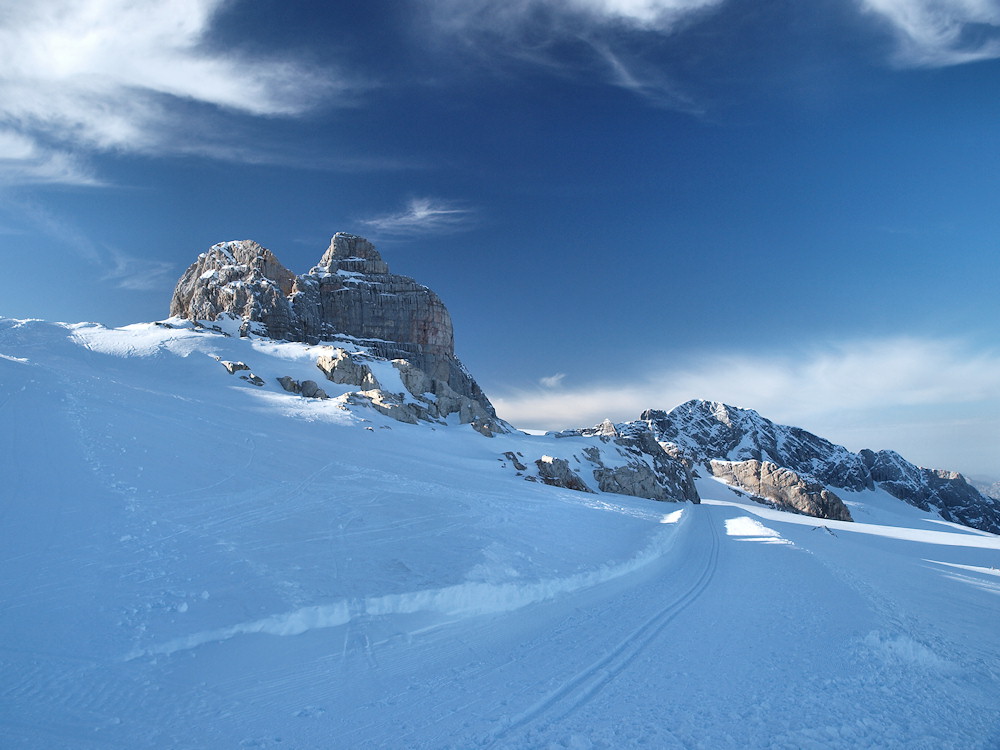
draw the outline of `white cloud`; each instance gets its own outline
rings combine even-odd
[[[724,4],[725,0],[435,0],[440,23],[453,29],[492,28],[498,32],[523,34],[528,32],[526,27],[544,21],[550,29],[579,29],[582,23],[596,23],[619,22],[627,26],[668,30],[690,15]]]
[[[0,129],[0,184],[53,183],[84,185],[92,185],[100,183],[77,158],[66,152],[43,146],[30,137],[14,131]]]
[[[428,234],[453,232],[468,228],[475,219],[475,212],[471,209],[451,202],[430,198],[412,198],[403,211],[362,221],[362,223],[373,228],[376,232],[386,235]]]
[[[92,182],[78,165],[80,151],[121,151],[151,153],[190,149],[190,138],[198,136],[199,124],[174,110],[183,102],[255,116],[293,115],[303,111],[336,85],[289,61],[247,58],[210,44],[209,31],[224,0],[179,0],[167,3],[135,2],[131,0],[38,0],[28,3],[0,0],[0,125],[6,133],[0,144],[7,181]]]
[[[934,67],[950,65],[1000,57],[1000,5],[994,0],[860,0],[864,9],[880,16],[891,25],[899,44],[895,61],[902,66]]]
[[[589,81],[600,80],[609,85],[623,88],[659,106],[693,112],[700,111],[661,67],[647,64],[639,50],[642,45],[633,45],[637,38],[621,32],[656,32],[665,38],[723,5],[726,0],[504,0],[436,0],[429,5],[435,29],[449,39],[448,49],[460,48],[478,56],[484,65],[502,68],[512,61],[538,66],[558,76],[573,77]]]
[[[960,341],[898,338],[848,342],[796,355],[780,352],[705,355],[685,366],[656,369],[622,383],[599,383],[554,391],[538,387],[490,395],[501,416],[517,426],[548,429],[594,425],[606,417],[618,422],[636,419],[646,408],[667,409],[696,397],[754,409],[777,422],[799,426],[851,447],[894,448],[916,462],[981,473],[1000,473],[1000,433],[995,426],[1000,418],[1000,351],[977,351]]]
[[[538,381],[543,387],[551,389],[559,387],[567,375],[564,373],[557,373],[550,376],[543,377]]]
[[[564,3],[554,3],[581,10],[603,19],[618,19],[633,25],[648,28],[668,28],[674,25],[683,17],[692,13],[720,5],[725,0],[568,0]]]

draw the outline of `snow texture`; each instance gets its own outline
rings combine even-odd
[[[467,425],[401,424],[366,408],[346,408],[330,382],[330,400],[308,399],[282,390],[277,377],[316,378],[309,346],[150,324],[121,328],[5,320],[0,321],[0,633],[0,744],[5,748],[859,748],[988,748],[1000,746],[1000,537],[951,525],[874,487],[845,493],[855,524],[793,515],[754,504],[714,479],[699,480],[700,505],[573,491],[522,480],[502,456],[568,455],[582,451],[588,438],[505,434],[486,439]],[[264,386],[230,375],[220,362],[244,362]]]

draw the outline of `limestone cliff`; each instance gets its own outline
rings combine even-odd
[[[359,236],[337,232],[319,263],[306,274],[294,275],[269,250],[250,240],[219,243],[200,255],[179,280],[170,305],[170,316],[199,321],[238,320],[240,335],[254,334],[287,341],[349,343],[372,357],[392,361],[401,374],[408,394],[392,391],[369,396],[370,405],[403,421],[442,419],[453,413],[483,432],[505,431],[509,427],[497,419],[493,405],[455,355],[452,321],[444,303],[432,290],[403,275],[393,274],[373,244]],[[364,357],[337,349],[317,363],[329,379],[339,383],[357,377],[359,386],[370,387],[375,380],[355,373],[365,367]]]
[[[752,459],[738,462],[711,460],[710,468],[714,476],[755,496],[774,503],[778,508],[816,517],[845,521],[853,521],[848,508],[836,494],[824,487],[817,481],[801,477],[791,470],[777,466],[770,462]]]

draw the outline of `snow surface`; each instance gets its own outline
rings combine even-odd
[[[274,378],[318,379],[311,347],[151,325],[116,328],[0,320],[0,719],[0,746],[7,748],[988,748],[1000,746],[1000,537],[957,528],[879,492],[848,494],[854,525],[769,510],[711,479],[700,480],[701,506],[568,491],[525,481],[505,465],[504,451],[568,457],[591,443],[587,439],[513,434],[487,439],[466,426],[405,425],[368,410],[285,394]],[[217,359],[244,362],[267,383],[262,388],[227,373]]]

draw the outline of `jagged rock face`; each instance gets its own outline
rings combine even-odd
[[[567,430],[553,435],[558,438],[593,438],[585,441],[567,441],[567,451],[557,456],[544,456],[534,461],[519,461],[523,454],[503,453],[505,465],[509,462],[527,480],[588,492],[601,491],[661,501],[681,501],[700,502],[688,463],[680,458],[667,455],[644,426],[616,425],[606,421],[593,429]]]
[[[738,462],[712,460],[709,465],[713,475],[732,485],[773,503],[780,508],[819,518],[847,521],[853,520],[848,509],[841,499],[818,482],[801,477],[793,471],[778,466],[770,462],[752,459]]]
[[[866,449],[857,454],[799,428],[775,424],[753,410],[736,408],[719,402],[688,401],[668,412],[649,410],[641,415],[640,422],[647,425],[666,452],[678,454],[712,469],[712,461],[733,462],[759,461],[789,470],[805,481],[815,480],[828,487],[856,491],[880,487],[894,496],[923,510],[938,511],[944,519],[1000,534],[1000,502],[982,495],[959,474],[917,467],[892,451],[874,452]]]
[[[648,424],[658,442],[671,444],[696,461],[703,463],[712,459],[732,461],[756,460],[769,462],[815,478],[825,484],[855,491],[872,488],[872,481],[861,458],[842,447],[799,428],[777,425],[750,409],[740,409],[716,402],[694,400],[685,403],[668,412],[648,409],[639,418]]]
[[[607,420],[593,428],[581,430],[581,435],[598,437],[619,446],[636,458],[628,466],[613,468],[601,468],[594,471],[601,490],[659,500],[676,500],[700,503],[700,498],[694,483],[690,463],[681,456],[670,454],[658,443],[650,429],[644,423],[626,423],[617,425]],[[652,464],[651,470],[646,460]]]
[[[876,483],[894,496],[924,510],[936,510],[945,520],[973,527],[1000,533],[1000,501],[982,494],[959,473],[917,467],[893,451],[873,451],[865,449],[859,453]]]
[[[301,322],[304,340],[322,340],[345,334],[361,339],[396,344],[376,353],[386,358],[409,357],[416,355],[454,355],[453,329],[450,317],[443,303],[435,293],[408,277],[392,274],[373,245],[364,238],[338,232],[319,263],[306,275],[297,278],[291,299],[294,315]]]
[[[457,413],[462,424],[471,424],[477,431],[487,435],[509,431],[509,426],[484,407],[478,399],[456,392],[446,381],[434,378],[405,359],[396,359],[381,363],[391,365],[392,370],[381,370],[389,378],[382,383],[371,370],[380,359],[366,353],[350,352],[340,347],[330,347],[316,359],[317,366],[330,382],[358,386],[361,390],[351,395],[351,403],[366,405],[399,421],[415,424],[420,421],[441,421]]]
[[[220,243],[203,253],[178,281],[170,307],[171,316],[210,322],[227,316],[241,321],[240,335],[255,333],[277,339],[308,342],[349,340],[365,347],[372,355],[389,360],[404,360],[430,382],[424,391],[454,402],[463,399],[474,403],[459,403],[452,412],[462,412],[471,421],[491,422],[490,433],[509,428],[497,419],[493,406],[455,354],[451,317],[437,294],[408,277],[392,274],[375,247],[365,238],[338,232],[316,267],[298,277],[281,264],[269,250],[250,240]],[[320,365],[329,379],[352,377],[349,360],[340,367]],[[399,409],[388,400],[384,408],[409,420],[413,410]],[[357,383],[366,387],[378,387],[371,383]]]
[[[297,340],[294,335],[298,328],[288,300],[295,283],[296,276],[281,264],[270,251],[250,240],[214,244],[191,265],[178,282],[170,306],[170,315],[195,320],[213,321],[225,315],[262,324],[273,338]]]

